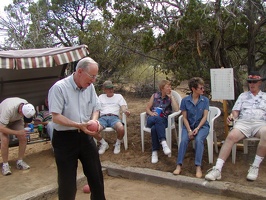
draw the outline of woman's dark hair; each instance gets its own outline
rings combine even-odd
[[[198,87],[198,85],[204,85],[204,82],[202,78],[198,77],[194,77],[190,79],[188,83],[189,88],[192,92],[192,88],[193,88],[197,89]]]

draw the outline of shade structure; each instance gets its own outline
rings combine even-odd
[[[35,105],[43,104],[43,102],[48,93],[49,88],[57,81],[67,75],[65,72],[68,66],[89,55],[88,47],[85,44],[73,47],[47,48],[35,49],[0,51],[0,101],[1,101],[9,97],[19,97],[24,98]]]

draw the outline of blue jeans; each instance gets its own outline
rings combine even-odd
[[[147,120],[147,127],[151,128],[152,146],[152,151],[158,151],[160,148],[160,142],[166,140],[165,129],[168,125],[167,118],[158,116],[149,116]]]
[[[209,125],[205,125],[199,129],[198,134],[194,137],[195,143],[195,165],[197,166],[201,166],[202,164],[202,160],[204,149],[204,142],[209,133]],[[185,126],[183,125],[182,131],[182,135],[181,139],[180,146],[178,149],[178,154],[177,165],[182,165],[190,139],[189,139],[187,130]]]

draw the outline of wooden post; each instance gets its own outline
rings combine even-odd
[[[225,136],[227,136],[229,131],[229,129],[227,123],[228,112],[227,101],[225,100],[223,100],[223,104],[224,116],[224,122],[225,132]]]

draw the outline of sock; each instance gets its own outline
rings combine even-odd
[[[2,164],[4,165],[2,166],[9,166],[9,163],[7,162]]]
[[[117,138],[116,144],[121,144],[122,140],[118,139]]]
[[[264,158],[265,157],[261,157],[257,155],[256,154],[254,161],[252,165],[256,167],[259,167],[260,164]]]
[[[157,155],[157,151],[152,151],[152,155]]]
[[[166,146],[168,146],[166,142],[167,141],[162,141],[161,144],[163,148]]]
[[[221,173],[222,169],[222,168],[224,164],[224,160],[223,160],[219,158],[218,158],[216,163],[215,168],[219,170]]]
[[[106,143],[106,142],[103,137],[99,142],[102,144]]]

